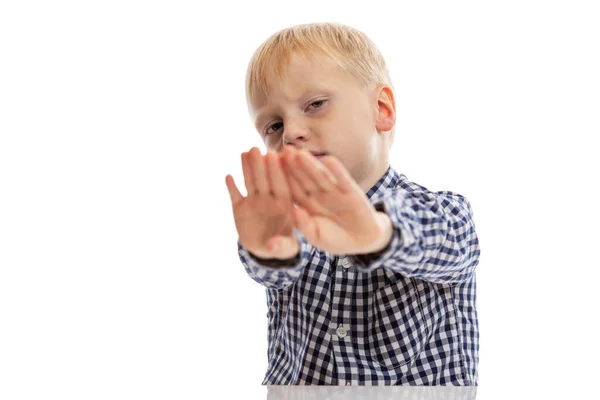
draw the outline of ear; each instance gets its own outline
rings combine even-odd
[[[377,107],[376,126],[377,131],[382,132],[391,131],[395,125],[396,119],[396,111],[394,95],[392,89],[387,85],[379,85],[376,90]]]

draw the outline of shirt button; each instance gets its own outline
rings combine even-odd
[[[341,326],[337,328],[336,333],[340,338],[343,338],[347,336],[347,330],[342,326]]]
[[[346,383],[346,386],[350,386],[351,384],[350,380],[349,382],[348,380]]]
[[[341,265],[344,269],[348,269],[350,267],[350,263],[347,259],[343,258],[345,259],[342,259],[340,263],[341,263]]]

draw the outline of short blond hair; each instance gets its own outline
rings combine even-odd
[[[323,22],[297,25],[283,29],[270,36],[267,40],[260,45],[253,55],[248,65],[246,77],[246,97],[249,104],[257,94],[265,96],[268,91],[267,75],[272,69],[277,77],[282,77],[290,64],[292,53],[297,52],[305,56],[310,57],[315,54],[321,54],[328,57],[337,62],[340,67],[353,76],[366,87],[383,84],[393,87],[388,68],[383,56],[373,41],[362,32],[356,29],[343,24]],[[392,130],[389,146],[393,140],[394,130]]]

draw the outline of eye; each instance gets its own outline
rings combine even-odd
[[[310,104],[309,107],[320,108],[325,102],[325,100],[317,100],[319,101],[315,101]]]
[[[276,122],[268,127],[265,132],[265,135],[276,132],[277,131],[283,126],[283,123],[281,122]],[[273,130],[271,133],[271,129],[273,129]]]

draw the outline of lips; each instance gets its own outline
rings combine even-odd
[[[324,152],[310,151],[311,154],[316,157],[319,158],[327,154]]]

